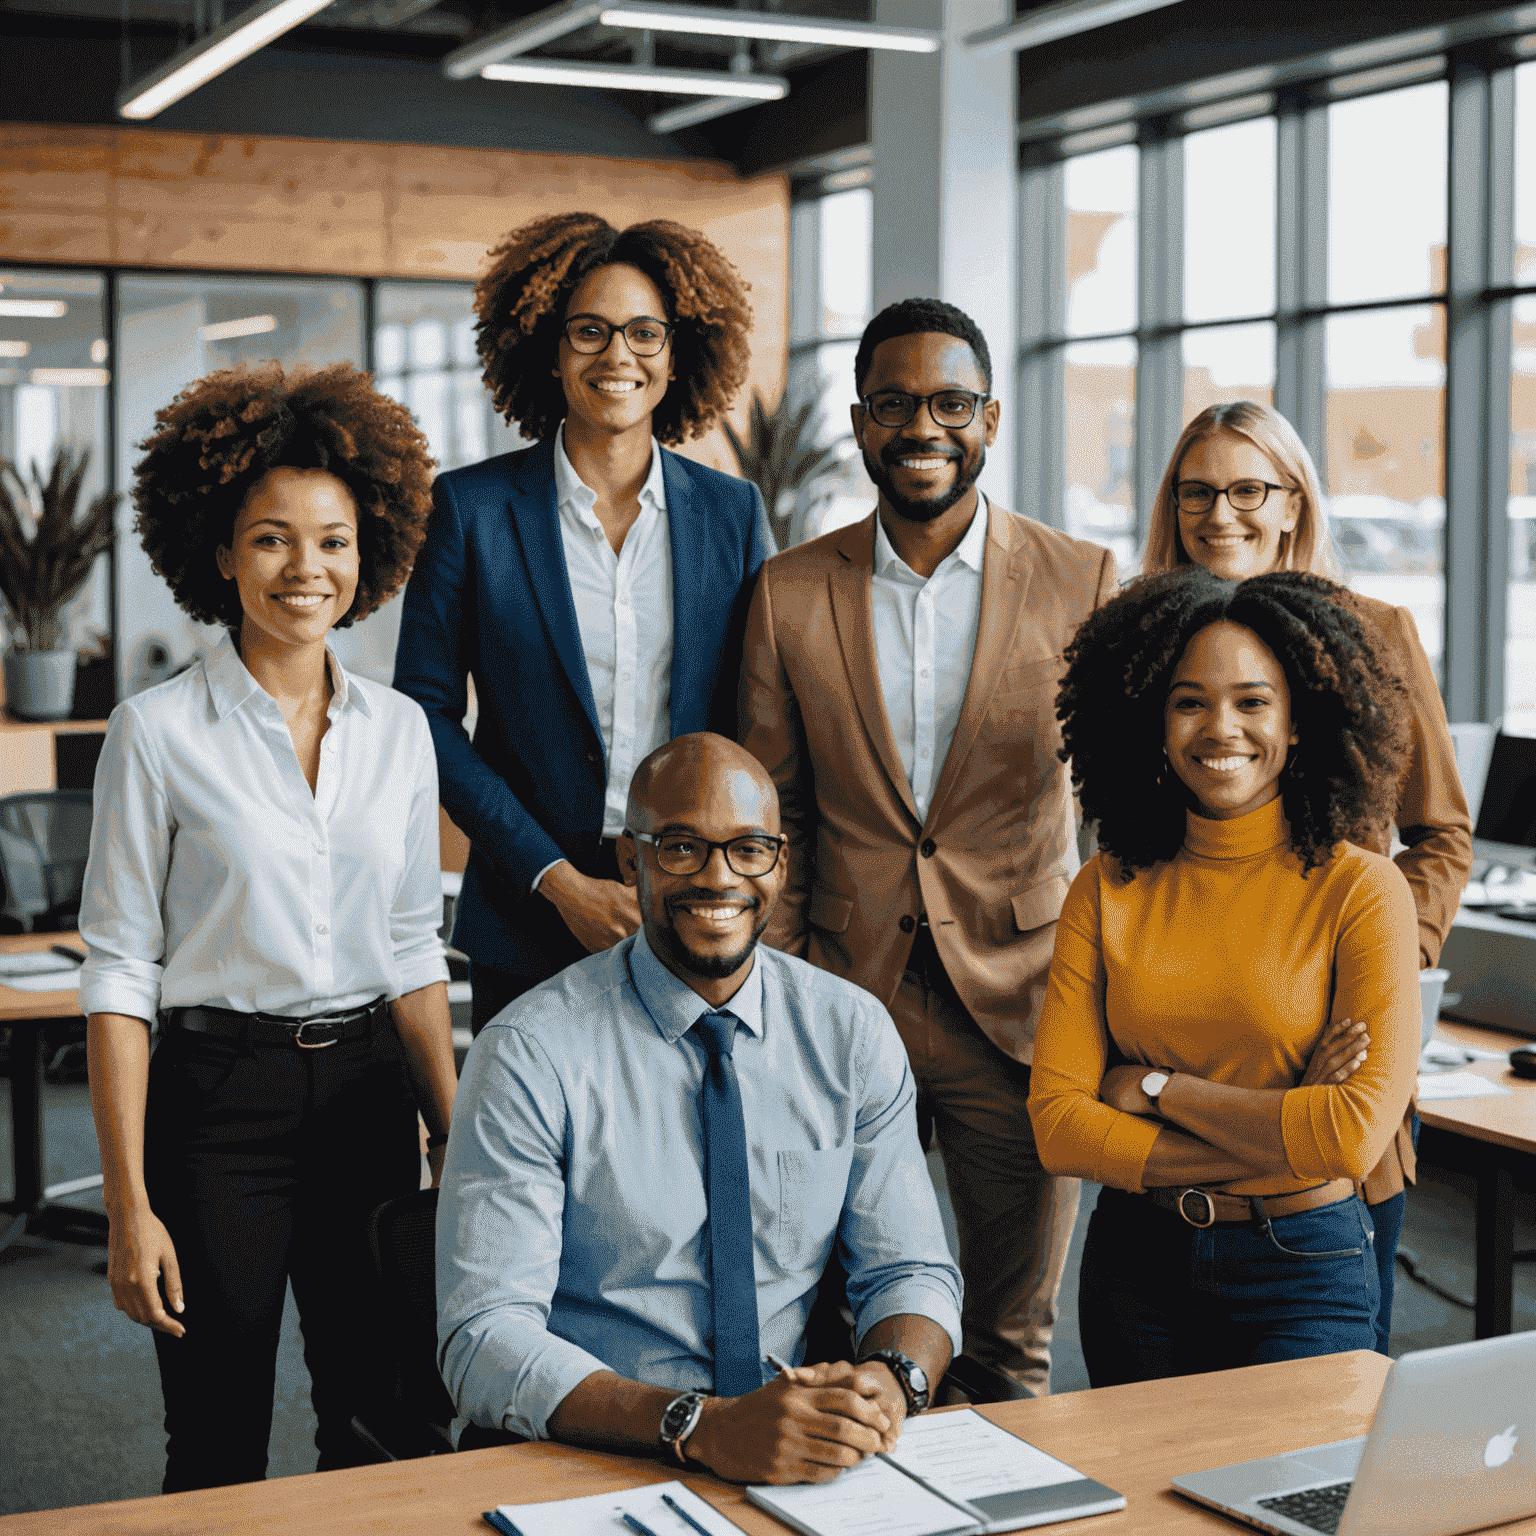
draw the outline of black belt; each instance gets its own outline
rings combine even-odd
[[[254,1042],[288,1044],[307,1049],[320,1049],[343,1040],[369,1035],[387,1013],[388,1001],[381,997],[360,1008],[296,1019],[261,1013],[250,1014],[211,1006],[178,1007],[165,1010],[161,1016],[165,1027],[214,1036],[246,1038]]]

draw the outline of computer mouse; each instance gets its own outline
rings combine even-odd
[[[1509,1054],[1509,1064],[1512,1072],[1518,1077],[1536,1079],[1536,1045],[1525,1045],[1512,1049]]]

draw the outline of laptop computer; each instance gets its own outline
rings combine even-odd
[[[1410,1353],[1395,1362],[1385,1382],[1369,1436],[1173,1478],[1172,1487],[1186,1496],[1256,1528],[1286,1536],[1450,1536],[1536,1513],[1536,1331]]]

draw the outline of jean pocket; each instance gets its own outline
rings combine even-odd
[[[1372,1241],[1372,1234],[1360,1217],[1358,1196],[1350,1195],[1345,1199],[1313,1210],[1275,1219],[1266,1218],[1263,1231],[1273,1247],[1289,1257],[1321,1261],[1363,1256],[1365,1243]],[[1357,1239],[1356,1246],[1339,1248],[1325,1248],[1318,1245],[1341,1240]],[[1283,1227],[1287,1241],[1282,1242],[1276,1230],[1277,1225]],[[1290,1243],[1306,1243],[1306,1247],[1292,1247]]]

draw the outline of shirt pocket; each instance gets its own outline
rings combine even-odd
[[[787,1273],[810,1270],[818,1276],[831,1252],[847,1192],[852,1158],[852,1145],[821,1149],[780,1150],[778,1154],[779,1210],[773,1256],[778,1268]]]

